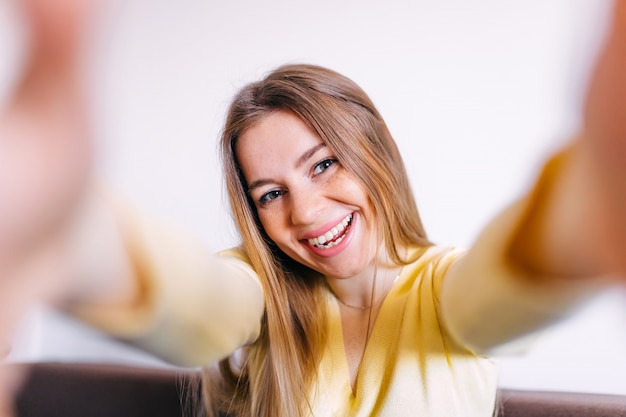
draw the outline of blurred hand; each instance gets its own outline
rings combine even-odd
[[[611,27],[607,34],[607,38],[591,77],[586,101],[583,136],[583,146],[588,152],[594,171],[594,180],[597,185],[599,198],[605,207],[604,213],[597,214],[603,222],[600,229],[607,246],[601,249],[606,253],[607,268],[626,278],[626,0],[615,0]]]
[[[54,232],[68,214],[88,177],[91,155],[91,145],[87,128],[79,65],[81,57],[80,35],[84,29],[88,1],[76,0],[23,0],[21,4],[30,33],[30,48],[23,74],[7,107],[0,116],[0,268],[5,269],[28,254],[31,246],[39,243],[43,237]]]
[[[64,228],[90,180],[92,146],[86,113],[81,76],[81,61],[89,15],[98,2],[90,0],[21,0],[18,5],[22,10],[30,42],[24,68],[7,105],[0,113],[0,361],[9,352],[11,335],[25,308],[50,297],[54,289],[54,276],[63,261]],[[8,400],[14,378],[7,375],[6,370],[0,369],[0,417],[5,417],[9,413]]]

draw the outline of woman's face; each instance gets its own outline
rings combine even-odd
[[[236,146],[236,152],[242,171],[249,186],[248,193],[255,203],[261,223],[267,234],[281,250],[293,259],[327,276],[337,278],[348,278],[356,275],[372,264],[376,251],[375,220],[370,202],[364,190],[354,178],[337,160],[334,154],[310,128],[291,112],[277,111],[266,116],[247,130],[240,138]]]

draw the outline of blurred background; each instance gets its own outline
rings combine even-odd
[[[226,205],[216,148],[226,106],[237,89],[283,63],[307,62],[330,67],[357,81],[374,100],[402,150],[429,238],[440,245],[468,246],[493,214],[526,190],[545,157],[576,131],[586,79],[600,40],[609,2],[605,0],[552,0],[548,2],[520,0],[411,0],[321,0],[211,1],[189,0],[112,0],[99,19],[89,42],[88,70],[96,130],[100,148],[98,164],[102,179],[139,207],[197,235],[214,251],[238,243]],[[501,358],[503,387],[626,394],[626,294],[617,290],[601,295],[572,318],[547,330],[525,356]],[[168,366],[157,359],[120,344],[53,311],[41,307],[25,319],[14,346],[12,361],[101,361]],[[0,103],[5,99],[19,70],[25,44],[14,1],[0,1]]]

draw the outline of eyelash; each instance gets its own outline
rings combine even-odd
[[[314,174],[315,174],[318,168],[326,164],[326,165],[321,172],[317,173],[316,175],[321,173],[325,171],[337,162],[337,160],[333,158],[326,158],[315,165],[313,169]]]
[[[323,173],[334,165],[338,162],[336,158],[326,158],[314,165],[313,170],[313,175],[319,175]],[[270,203],[281,196],[286,192],[282,190],[271,190],[260,197],[258,201],[258,206],[262,207]]]
[[[285,193],[281,190],[273,190],[264,194],[259,198],[258,202],[259,206],[264,206],[270,203],[277,198],[284,194]]]

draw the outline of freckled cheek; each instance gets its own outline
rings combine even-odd
[[[259,218],[266,233],[272,241],[280,246],[283,241],[289,237],[289,230],[285,218],[282,213],[270,212],[259,212]]]
[[[371,202],[365,190],[355,178],[345,172],[344,174],[333,177],[329,182],[328,187],[334,191],[336,195],[338,195],[349,201],[353,204],[360,206],[363,208],[367,207],[371,207]]]
[[[353,205],[358,206],[361,210],[361,220],[369,230],[373,230],[373,225],[376,221],[372,201],[365,189],[350,175],[343,175],[336,179],[336,189],[339,190],[338,196],[345,201]]]

